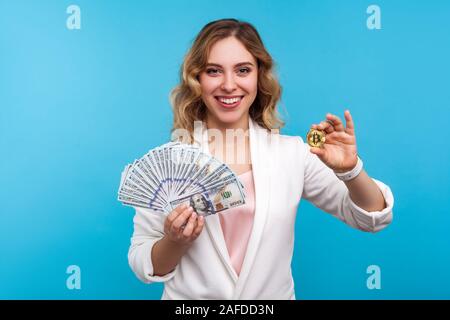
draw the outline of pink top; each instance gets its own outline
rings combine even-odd
[[[222,230],[232,265],[239,276],[245,255],[253,226],[255,207],[255,196],[252,170],[251,170],[239,175],[239,177],[244,186],[244,190],[246,196],[244,205],[234,208],[229,209],[219,214]]]

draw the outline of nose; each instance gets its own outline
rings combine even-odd
[[[237,86],[233,74],[228,73],[223,77],[223,81],[221,87],[221,89],[227,92],[231,92],[235,90]]]

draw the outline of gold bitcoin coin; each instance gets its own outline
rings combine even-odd
[[[317,147],[321,148],[325,142],[326,138],[325,137],[325,132],[321,130],[314,129],[310,129],[310,130],[307,135],[307,143],[312,147]]]

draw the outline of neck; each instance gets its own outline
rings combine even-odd
[[[234,123],[223,123],[216,121],[210,117],[206,119],[206,123],[207,129],[214,129],[208,132],[208,142],[210,153],[220,160],[230,165],[232,164],[240,166],[248,166],[250,159],[249,118],[249,114],[247,114],[238,121]]]
[[[218,121],[214,118],[210,116],[207,116],[206,121],[206,127],[209,129],[216,129],[221,131],[224,136],[225,136],[227,128],[228,129],[234,130],[239,129],[246,131],[249,129],[249,114],[247,114],[237,121],[233,123],[225,123]]]

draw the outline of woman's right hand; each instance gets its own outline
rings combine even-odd
[[[166,237],[170,240],[179,244],[183,246],[189,246],[200,234],[203,228],[204,224],[204,216],[199,216],[194,212],[193,208],[185,204],[182,204],[173,210],[167,217],[164,224],[164,230]]]

